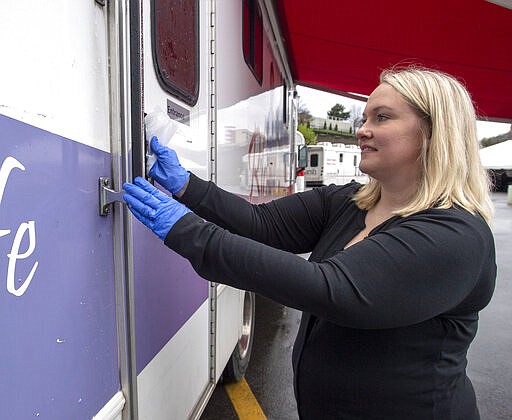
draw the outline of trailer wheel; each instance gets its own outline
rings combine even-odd
[[[255,295],[251,292],[244,292],[244,299],[242,323],[241,334],[233,352],[226,366],[222,376],[223,383],[238,382],[243,378],[248,367],[252,349],[254,333],[255,309]]]

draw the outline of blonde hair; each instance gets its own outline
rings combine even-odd
[[[473,213],[479,213],[489,225],[493,214],[493,207],[489,196],[490,186],[489,178],[480,161],[478,141],[476,131],[476,119],[475,110],[469,94],[463,85],[452,76],[438,71],[415,67],[410,67],[403,69],[388,69],[381,73],[380,82],[389,84],[404,97],[407,102],[417,111],[423,123],[420,125],[423,136],[423,147],[419,158],[422,165],[420,184],[415,195],[408,205],[394,212],[404,217],[428,208],[447,208],[457,205]],[[381,186],[377,180],[370,178],[370,182],[362,187],[354,196],[355,203],[362,209],[371,209],[380,200]]]

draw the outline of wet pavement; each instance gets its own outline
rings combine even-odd
[[[474,385],[482,420],[512,420],[512,205],[506,205],[506,193],[493,193],[493,200],[496,210],[493,227],[497,252],[498,274],[496,289],[491,304],[480,313],[479,330],[468,354],[468,373]],[[291,360],[292,347],[300,319],[300,312],[281,306],[268,299],[258,296],[256,302],[256,322],[254,347],[246,379],[267,418],[278,420],[298,420],[293,392]],[[238,418],[222,385],[218,385],[203,415],[200,420],[225,420]]]
[[[258,402],[268,419],[285,420],[298,420],[293,390],[291,357],[292,347],[300,321],[301,312],[278,304],[271,300],[258,295],[256,299],[256,319],[253,348],[250,363],[245,378]],[[226,420],[238,418],[221,383],[216,388],[212,397],[200,420]]]

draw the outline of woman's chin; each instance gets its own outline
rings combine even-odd
[[[366,175],[371,176],[371,166],[367,165],[365,165],[362,161],[359,166],[359,170]]]

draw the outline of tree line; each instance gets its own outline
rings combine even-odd
[[[354,135],[362,120],[362,114],[361,109],[358,105],[353,105],[350,110],[346,110],[346,107],[342,104],[336,103],[327,113],[327,117],[341,121],[348,121],[352,122],[351,133]],[[316,144],[317,140],[317,133],[310,127],[310,123],[313,118],[313,116],[305,104],[299,98],[298,105],[298,129],[303,135],[307,145]],[[324,130],[333,130],[332,124],[328,127],[324,123]],[[335,127],[333,131],[337,131]]]

